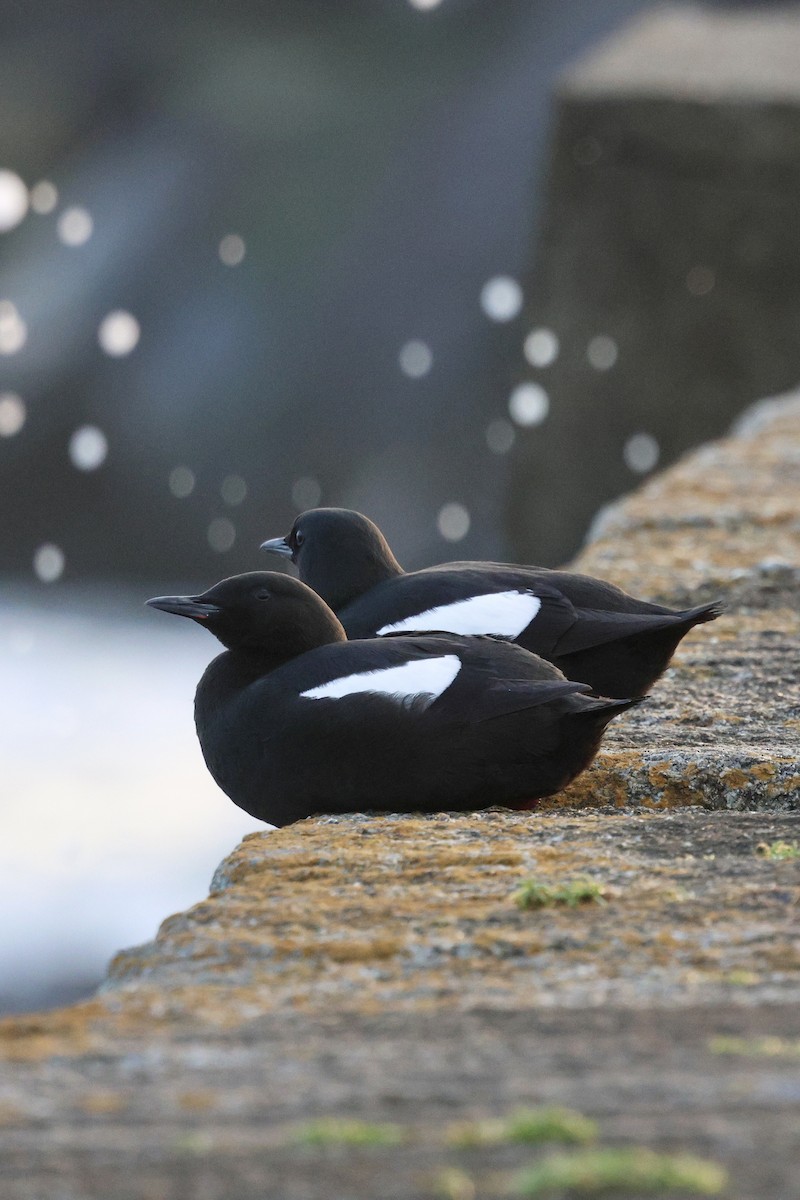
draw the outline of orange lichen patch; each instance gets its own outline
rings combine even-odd
[[[34,1014],[18,1017],[13,1016],[0,1019],[0,1056],[36,1059],[48,1057],[61,1053],[82,1054],[88,1052],[96,1045],[95,1028],[106,1016],[104,1006],[98,1001],[92,1000],[50,1013]]]
[[[196,1113],[209,1112],[216,1107],[218,1100],[217,1095],[209,1089],[199,1090],[180,1092],[176,1097],[177,1106],[184,1111]]]
[[[98,1090],[81,1096],[77,1100],[78,1106],[86,1113],[93,1116],[116,1115],[125,1109],[129,1102],[129,1097],[118,1091]]]
[[[650,766],[647,771],[648,781],[651,787],[655,790],[660,791],[670,786],[672,782],[670,776],[671,764],[668,760]]]
[[[739,789],[743,787],[748,783],[750,776],[741,769],[734,768],[722,772],[720,778],[725,787],[731,789]],[[757,778],[769,778],[775,771],[767,768],[765,774],[765,765],[761,764],[755,768],[753,773],[758,772]]]
[[[629,791],[625,774],[640,762],[639,754],[619,750],[602,750],[590,768],[576,779],[560,793],[541,802],[539,812],[568,807],[598,807],[602,805],[621,807],[629,802]]]
[[[30,1114],[20,1107],[16,1105],[5,1102],[0,1102],[0,1128],[9,1127],[24,1123],[29,1119]]]
[[[474,931],[471,942],[477,952],[506,957],[514,955],[529,956],[540,953],[547,948],[547,941],[541,930],[505,928],[501,930],[490,927]]]
[[[479,868],[483,866],[518,866],[522,860],[520,851],[501,848],[487,848],[479,851],[467,850],[440,850],[432,855],[424,855],[405,860],[407,864],[435,866],[437,870],[445,870],[452,866],[460,868]]]
[[[393,957],[404,950],[406,944],[401,938],[381,937],[369,940],[340,940],[320,941],[306,936],[295,939],[284,939],[275,942],[273,947],[276,959],[296,957],[323,959],[336,963],[379,961]]]
[[[785,939],[762,948],[761,955],[765,964],[774,970],[800,972],[800,943]]]

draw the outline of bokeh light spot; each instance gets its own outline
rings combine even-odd
[[[69,445],[69,457],[74,466],[80,470],[87,471],[93,471],[100,467],[106,459],[108,452],[108,443],[105,434],[96,426],[87,425],[79,428],[72,435]]]
[[[498,276],[489,280],[482,289],[480,299],[481,306],[487,317],[498,322],[508,322],[518,315],[522,307],[524,296],[520,284],[514,279],[508,276]]]
[[[191,494],[195,487],[196,480],[194,472],[186,466],[180,465],[173,468],[170,472],[168,479],[168,484],[170,492],[177,498],[186,498]]]
[[[55,208],[58,202],[58,192],[53,182],[42,180],[33,186],[30,193],[30,204],[33,211],[40,215],[50,214]]]
[[[423,340],[411,340],[404,344],[399,353],[398,360],[401,371],[410,378],[421,378],[429,372],[433,363],[433,355],[431,349]]]
[[[223,264],[227,266],[235,266],[240,264],[244,260],[246,249],[244,240],[238,234],[227,234],[221,240],[219,244],[218,251],[219,257]]]
[[[292,501],[295,507],[301,511],[319,506],[322,496],[322,487],[314,477],[300,477],[292,484]]]
[[[7,232],[17,226],[24,218],[28,212],[29,198],[28,191],[22,179],[13,171],[6,169],[0,169],[0,232]]]
[[[8,300],[1,300],[0,305],[0,354],[7,355],[15,354],[24,346],[27,339],[27,325],[21,318],[14,304]]]
[[[710,267],[697,265],[691,268],[688,272],[686,278],[686,285],[689,292],[694,295],[701,296],[709,294],[715,286],[716,280],[714,271]]]
[[[15,393],[8,392],[0,394],[0,437],[12,437],[21,431],[26,419],[26,406],[21,397]]]
[[[228,518],[215,518],[209,525],[207,533],[209,545],[214,551],[222,553],[231,549],[236,539],[236,528]]]
[[[509,452],[513,446],[516,439],[516,435],[513,425],[501,417],[490,422],[486,429],[485,435],[488,448],[494,454],[501,455]]]
[[[642,475],[652,470],[658,462],[660,454],[659,444],[656,438],[647,433],[640,432],[631,436],[625,444],[623,451],[623,457],[626,464],[631,471]]]
[[[90,213],[84,208],[75,206],[64,210],[57,221],[57,235],[63,244],[74,247],[84,245],[92,235],[94,226]]]
[[[534,329],[526,338],[523,347],[524,356],[532,366],[541,368],[551,365],[557,358],[559,351],[559,340],[555,333],[545,328]]]
[[[549,411],[549,398],[544,388],[539,384],[532,382],[519,384],[512,392],[508,404],[509,412],[514,422],[521,426],[534,426],[544,421]]]
[[[437,525],[439,533],[445,540],[454,542],[462,540],[470,530],[471,521],[469,512],[465,506],[457,502],[451,502],[444,505],[439,512],[437,518]]]
[[[247,485],[244,479],[238,475],[232,474],[224,478],[220,487],[220,491],[223,501],[230,506],[235,506],[241,504],[244,500],[247,494]]]
[[[111,357],[122,357],[132,352],[138,343],[140,336],[140,325],[136,318],[129,312],[122,310],[115,310],[108,314],[101,323],[98,330],[98,341],[103,351]]]
[[[420,11],[428,11],[437,8],[442,2],[442,0],[409,0],[410,6]]]
[[[50,543],[45,543],[38,548],[34,556],[34,570],[38,578],[43,582],[48,583],[55,582],[63,573],[65,566],[65,556],[63,552],[57,545]]]
[[[595,370],[602,371],[609,370],[616,363],[618,356],[618,350],[617,343],[610,337],[606,335],[599,335],[594,337],[589,341],[586,352],[589,363]]]

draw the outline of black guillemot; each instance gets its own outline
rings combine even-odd
[[[147,601],[150,606],[193,619],[213,633],[227,649],[210,663],[198,686],[195,701],[196,726],[205,761],[214,779],[235,804],[262,821],[281,826],[313,814],[361,811],[469,811],[496,804],[522,809],[566,786],[594,758],[607,723],[638,701],[593,697],[586,685],[568,681],[556,667],[514,644],[489,637],[463,637],[446,633],[349,641],[334,612],[308,587],[285,573],[254,572],[224,580],[199,596],[161,596]]]
[[[462,634],[490,634],[511,640],[556,664],[568,678],[586,683],[598,694],[619,698],[644,695],[667,667],[679,642],[693,626],[715,619],[724,609],[714,602],[679,612],[633,597],[607,581],[564,571],[489,562],[452,562],[407,573],[401,568],[379,528],[364,515],[347,509],[319,508],[300,514],[288,536],[264,541],[261,548],[291,559],[298,567],[300,579],[314,589],[335,611],[350,638],[368,638],[392,633],[441,630]]]

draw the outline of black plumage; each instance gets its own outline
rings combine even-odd
[[[615,697],[643,696],[666,669],[680,640],[696,625],[717,618],[723,607],[715,602],[680,611],[637,599],[607,581],[564,571],[489,562],[453,562],[405,573],[376,525],[361,514],[346,509],[322,508],[302,513],[287,536],[264,542],[262,548],[293,560],[302,579],[334,609],[350,638],[375,637],[400,625],[405,630],[440,628],[465,633],[488,633],[507,637],[557,665],[568,678],[585,682],[598,694]],[[536,597],[541,603],[527,621],[521,597]]]
[[[319,812],[473,810],[498,803],[521,809],[562,788],[593,760],[607,722],[637,701],[593,698],[585,685],[568,681],[555,667],[518,646],[489,637],[461,637],[443,633],[348,642],[340,622],[320,598],[300,581],[280,573],[257,572],[226,579],[201,595],[156,597],[147,604],[202,623],[228,648],[207,667],[196,692],[195,722],[205,760],[216,782],[238,806],[260,819],[280,826]]]

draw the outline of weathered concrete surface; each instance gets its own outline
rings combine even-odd
[[[250,997],[269,1010],[344,1008],[372,1012],[389,1008],[576,1006],[694,1002],[698,995],[723,1002],[746,981],[759,987],[759,1000],[796,998],[800,968],[800,932],[791,903],[800,880],[800,862],[766,866],[755,853],[758,843],[788,838],[797,820],[759,815],[736,821],[711,818],[550,813],[534,823],[529,816],[498,810],[469,818],[359,817],[304,821],[290,838],[251,834],[217,872],[209,901],[164,922],[156,943],[119,955],[111,965],[111,984],[131,988],[129,1004],[143,1004],[142,986],[156,989],[156,1007],[165,992],[174,1013],[194,1013],[203,1006],[196,987],[209,986],[209,1020],[221,1018],[219,987],[229,994],[240,1016]],[[553,886],[566,879],[587,878],[602,883],[604,902],[588,904],[578,913],[562,904],[538,916],[515,905],[512,893],[521,880],[531,877]]]
[[[1,1024],[0,1194],[13,1200],[49,1200],[56,1197],[187,1198],[434,1196],[437,1171],[454,1164],[487,1184],[487,1194],[509,1194],[496,1178],[543,1155],[541,1146],[460,1152],[447,1145],[447,1128],[456,1118],[504,1114],[518,1104],[564,1103],[598,1119],[602,1141],[688,1151],[725,1163],[736,1182],[736,1198],[794,1197],[792,1172],[800,1147],[800,1033],[796,1005],[800,990],[800,863],[764,861],[755,846],[797,834],[797,820],[784,814],[682,813],[549,814],[538,819],[499,811],[467,817],[312,820],[271,835],[251,835],[222,866],[210,899],[164,923],[156,945],[120,955],[112,969],[112,987],[93,1003]],[[406,1144],[369,1150],[296,1147],[299,1124],[329,1114],[395,1123]],[[556,884],[581,874],[603,884],[606,903],[522,911],[511,896],[523,877]],[[743,1038],[742,1049],[756,1051],[767,1037],[770,1053],[714,1053],[720,1036]]]
[[[800,179],[800,14],[797,5],[701,7],[663,5],[627,27],[565,73],[555,99],[553,150],[535,262],[527,284],[526,329],[544,327],[556,332],[561,347],[557,359],[542,368],[526,363],[518,352],[519,330],[508,329],[511,383],[531,379],[545,387],[551,400],[547,422],[520,433],[512,458],[513,479],[506,525],[519,560],[555,562],[565,552],[559,526],[566,508],[577,529],[584,529],[601,502],[633,485],[634,476],[622,460],[628,437],[642,430],[656,438],[666,465],[687,447],[714,436],[754,399],[792,387],[800,376],[800,237],[794,215]],[[572,488],[564,487],[562,447],[569,446]],[[600,344],[599,358],[591,347],[596,337],[612,340]]]
[[[735,809],[753,807],[800,812],[800,395],[792,395],[755,405],[736,426],[736,435],[692,453],[595,519],[590,543],[574,565],[587,573],[611,579],[634,593],[682,607],[719,597],[729,605],[725,616],[695,631],[683,642],[674,665],[640,708],[610,729],[597,765],[562,794],[565,802],[640,803],[667,807],[687,803]]]
[[[466,1152],[448,1144],[448,1124],[465,1116],[501,1115],[517,1104],[568,1103],[598,1120],[603,1142],[692,1151],[726,1164],[737,1200],[797,1197],[800,1081],[800,863],[790,852],[800,835],[798,811],[797,571],[800,543],[800,399],[791,396],[749,416],[739,436],[701,450],[604,515],[579,565],[647,594],[677,601],[719,594],[731,603],[728,615],[696,631],[648,702],[622,720],[593,769],[533,816],[494,810],[470,816],[322,818],[247,838],[219,868],[208,900],[165,921],[155,943],[119,954],[103,994],[68,1010],[0,1022],[0,1194],[12,1200],[296,1197],[433,1197],[439,1170],[455,1166],[470,1175],[446,1195],[509,1195],[511,1170],[542,1156],[542,1148],[507,1145]],[[330,1114],[394,1122],[402,1143],[371,1148],[297,1147],[298,1122]],[[602,888],[602,902],[522,910],[513,897],[522,880],[557,886],[585,877]],[[756,848],[780,842],[789,847],[785,861],[763,857]]]

